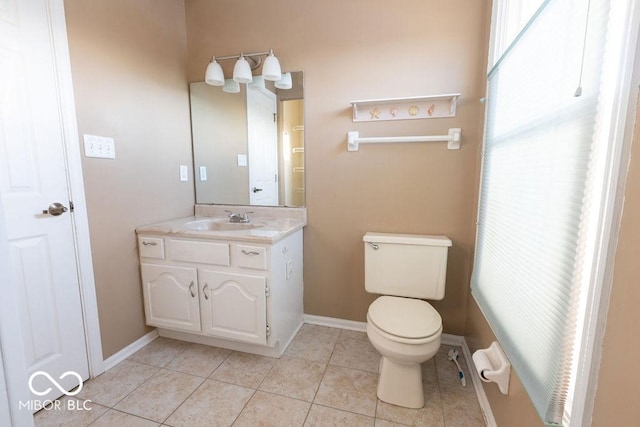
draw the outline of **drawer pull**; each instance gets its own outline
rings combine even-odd
[[[203,294],[205,298],[205,300],[208,300],[209,298],[209,296],[206,291],[208,287],[208,285],[205,281],[205,284],[203,288]]]
[[[246,255],[254,256],[256,255],[260,255],[260,252],[256,251],[247,251],[243,249],[242,248],[241,252]]]
[[[148,242],[144,241],[141,243],[145,246],[157,246],[158,243],[156,242]]]
[[[193,299],[194,297],[195,299],[195,293],[193,291],[194,281],[191,281],[189,287],[189,291]]]

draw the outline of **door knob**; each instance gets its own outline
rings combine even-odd
[[[56,202],[51,204],[48,208],[48,209],[42,211],[43,214],[48,214],[54,216],[58,216],[62,214],[68,210],[69,209],[60,203]]]
[[[262,191],[264,190],[261,188],[259,188],[253,187],[252,191],[254,192],[252,193],[256,193]]]

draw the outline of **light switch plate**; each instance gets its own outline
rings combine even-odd
[[[113,138],[85,134],[83,135],[84,143],[85,156],[89,157],[111,159],[115,159],[115,144]]]
[[[180,181],[185,182],[189,181],[188,180],[188,167],[185,165],[180,165]]]
[[[237,166],[246,167],[247,165],[247,155],[242,154],[238,154],[237,157]]]
[[[199,169],[200,181],[207,181],[207,170],[206,166],[200,166]]]

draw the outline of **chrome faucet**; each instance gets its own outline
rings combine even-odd
[[[229,221],[229,222],[234,223],[249,223],[250,220],[248,215],[249,213],[253,213],[253,211],[249,211],[242,213],[235,213],[228,210],[224,211],[228,213]]]

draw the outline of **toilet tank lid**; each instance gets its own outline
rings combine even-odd
[[[413,245],[444,246],[451,247],[452,243],[448,237],[440,235],[429,235],[407,234],[381,233],[375,232],[367,232],[363,238],[363,242],[380,243],[389,243]]]

